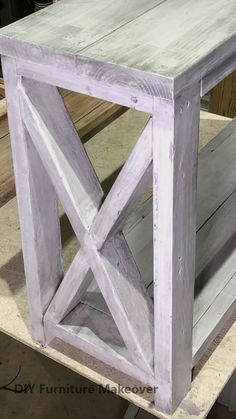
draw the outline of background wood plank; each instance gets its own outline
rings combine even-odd
[[[211,92],[209,111],[213,113],[233,118],[236,116],[236,71],[232,73],[214,88]]]

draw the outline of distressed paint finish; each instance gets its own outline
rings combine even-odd
[[[175,92],[179,91],[185,86],[195,80],[200,80],[235,53],[236,31],[236,4],[234,0],[228,0],[226,8],[224,0],[201,0],[197,2],[190,0],[179,0],[176,8],[176,0],[154,0],[147,2],[143,0],[118,3],[113,0],[83,2],[72,0],[64,0],[32,16],[26,18],[0,31],[0,49],[2,53],[34,62],[71,70],[75,73],[95,80],[108,86],[124,87],[126,91],[135,87],[141,94],[161,96],[166,99],[172,93],[173,79]]]
[[[83,291],[86,287],[81,281],[88,281],[88,276],[86,272],[86,261],[88,272],[91,268],[128,349],[133,362],[149,372],[151,376],[153,372],[153,321],[152,302],[143,284],[138,270],[122,233],[113,234],[107,239],[102,235],[103,231],[97,235],[102,247],[101,251],[97,248],[93,235],[97,219],[104,224],[108,221],[108,227],[107,232],[112,231],[113,225],[120,224],[120,215],[123,211],[127,214],[127,206],[130,213],[138,197],[136,189],[150,164],[151,145],[140,161],[140,175],[125,188],[127,181],[126,177],[120,175],[114,185],[115,194],[111,191],[102,206],[109,209],[104,212],[98,210],[102,196],[101,187],[91,167],[88,159],[79,140],[75,141],[76,132],[73,128],[68,118],[60,97],[53,88],[23,80],[19,87],[19,91],[25,118],[25,123],[37,151],[52,182],[77,236],[81,246],[78,256],[84,265],[78,285]],[[59,125],[53,115],[48,122],[46,115],[52,109],[58,109]],[[140,139],[151,142],[151,132],[149,123],[146,129],[148,133]],[[124,169],[133,171],[133,153]],[[74,269],[73,265],[65,280],[73,283]],[[120,197],[120,208],[119,212],[112,213],[118,204],[119,200],[113,199],[116,195]],[[141,319],[136,307],[142,307],[142,314]],[[67,313],[69,306],[66,302],[65,310]],[[60,315],[61,306],[55,316]],[[52,311],[55,312],[56,306],[52,305]],[[73,264],[77,264],[77,257],[75,257]],[[106,202],[111,202],[111,206],[107,206]],[[109,223],[110,214],[113,222]],[[140,147],[139,142],[135,149]]]
[[[156,407],[166,413],[172,413],[190,387],[192,366],[235,306],[235,276],[230,274],[234,259],[227,260],[224,268],[228,278],[222,283],[217,271],[202,292],[200,281],[194,306],[197,151],[200,95],[212,87],[235,68],[236,17],[236,0],[228,0],[226,8],[224,0],[178,0],[162,0],[119,2],[113,0],[91,1],[62,0],[61,2],[0,31],[0,53],[10,57],[3,60],[9,105],[9,116],[15,166],[24,255],[34,336],[41,343],[49,342],[56,335],[132,376],[159,387],[155,402]],[[67,113],[55,86],[64,87],[150,113],[151,118],[106,199],[92,167]],[[66,211],[81,247],[61,284],[60,243],[55,190]],[[199,217],[199,230],[197,239],[218,245],[212,223],[218,222],[225,240],[229,230],[222,227],[222,214],[231,214],[234,195],[217,211],[222,202],[215,198]],[[153,218],[146,207],[144,220],[122,233],[124,222],[134,208],[153,171]],[[206,262],[200,251],[197,255],[199,273]],[[148,250],[153,229],[154,266],[152,271],[152,253]],[[94,303],[95,280],[102,295]],[[150,294],[152,273],[154,278],[154,306]],[[201,189],[204,197],[213,178]],[[211,219],[203,226],[207,210]],[[227,190],[231,189],[230,178],[227,182]],[[226,193],[221,182],[222,196]],[[96,335],[97,327],[103,338]],[[192,329],[194,332],[192,358]],[[205,304],[205,299],[210,300],[210,306]],[[215,165],[220,157],[215,155]],[[217,296],[213,289],[220,291]]]
[[[154,100],[153,119],[153,235],[154,269],[153,274],[154,284],[155,328],[155,364],[156,382],[159,389],[156,396],[156,404],[159,409],[171,414],[190,388],[191,379],[192,354],[190,349],[192,345],[192,328],[194,292],[196,219],[197,162],[200,106],[200,85],[198,84],[171,102],[164,102],[158,99]]]
[[[62,277],[61,260],[61,253],[60,230],[57,203],[57,198],[51,183],[43,167],[37,152],[23,123],[22,114],[18,91],[21,78],[16,75],[16,71],[15,60],[4,57],[2,57],[2,63],[3,67],[6,92],[8,99],[8,110],[9,126],[11,134],[11,143],[13,154],[14,167],[21,231],[22,244],[26,274],[29,304],[31,316],[32,332],[33,338],[41,344],[45,345],[45,340],[43,324],[43,317]]]

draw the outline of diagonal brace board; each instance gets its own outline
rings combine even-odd
[[[118,229],[122,229],[122,224],[135,207],[140,196],[144,193],[148,183],[152,178],[152,120],[150,119],[143,131],[137,143],[129,157],[101,208],[91,229],[91,233],[94,237],[98,248],[101,248],[109,235]]]
[[[43,161],[44,165],[49,172],[54,181],[54,186],[58,195],[60,190],[66,189],[69,195],[66,205],[66,210],[70,211],[70,201],[73,201],[73,206],[75,209],[76,226],[72,226],[82,235],[84,230],[89,228],[92,222],[95,217],[103,199],[103,192],[94,170],[88,158],[82,143],[79,139],[75,128],[72,122],[59,92],[56,87],[48,86],[45,84],[24,79],[19,88],[30,109],[41,116],[37,118],[38,142],[38,148],[41,148],[40,153],[44,156]],[[40,141],[40,137],[44,136],[47,132],[47,141],[44,143]],[[30,112],[24,114],[25,122],[30,120]],[[56,113],[55,117],[51,116],[54,110]],[[58,182],[57,174],[60,178],[60,182]],[[53,165],[57,165],[53,171]],[[53,131],[54,135],[50,135]],[[82,224],[80,227],[79,222]]]
[[[56,121],[51,117],[50,127],[47,126],[47,110],[48,101],[34,91],[42,86],[29,85],[24,79],[21,86],[21,101],[25,117],[24,121],[47,172],[65,209],[81,245],[80,254],[83,250],[88,266],[88,272],[91,268],[114,319],[134,362],[152,374],[153,370],[153,316],[152,303],[141,281],[140,275],[122,233],[105,243],[103,250],[99,252],[86,224],[83,219],[83,214],[79,211],[80,203],[80,197],[75,186],[79,186],[83,193],[86,189],[83,178],[78,170],[76,175],[70,163],[71,156],[67,159],[64,152],[65,144],[62,140],[63,131],[58,132]],[[79,254],[74,260],[66,278],[63,282],[62,286],[68,282],[74,283],[75,277],[70,281],[70,275],[76,271],[74,266],[83,255]],[[84,273],[80,279],[76,289],[77,296],[81,294],[78,288],[82,291],[86,288],[82,280],[90,281],[85,268]],[[53,321],[52,313],[55,312],[55,296],[44,320]],[[132,183],[131,195],[133,194],[140,182],[143,175],[146,171],[142,169],[138,179]],[[151,153],[147,153],[141,161],[145,168],[150,168]],[[54,108],[64,107],[63,102],[59,96],[54,95]],[[93,176],[94,188],[96,192],[101,190],[98,180]],[[98,209],[93,204],[92,208],[94,219],[98,213]],[[64,135],[67,131],[68,119],[64,119]],[[142,307],[142,315],[132,309],[136,307]],[[114,241],[119,241],[120,252],[117,252]],[[87,156],[84,157],[83,165],[90,165]],[[118,179],[114,188],[120,189],[120,180]],[[124,210],[126,210],[128,200],[124,199]],[[75,294],[70,299],[70,304],[76,298]],[[48,91],[55,88],[47,87]],[[128,210],[132,211],[132,204]],[[136,200],[132,199],[133,206]],[[62,289],[59,295],[63,295]],[[92,223],[90,230],[94,227]],[[129,303],[133,299],[133,304]],[[49,96],[50,91],[45,97]],[[33,89],[34,93],[30,94]],[[121,205],[121,213],[123,209]]]

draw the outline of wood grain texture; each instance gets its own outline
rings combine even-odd
[[[221,115],[233,118],[236,116],[236,71],[231,74],[220,83],[211,91],[210,104],[209,108],[210,112]]]
[[[43,317],[54,293],[62,277],[61,258],[61,245],[57,198],[51,183],[43,167],[40,159],[31,141],[23,123],[22,116],[22,110],[20,104],[19,97],[16,93],[19,87],[20,79],[16,74],[16,70],[15,61],[4,57],[3,63],[3,67],[6,90],[8,99],[8,114],[11,137],[19,212],[21,223],[22,248],[24,249],[24,260],[32,325],[32,335],[35,340],[44,345],[45,341],[43,326]]]
[[[100,210],[99,214],[95,221],[94,225],[91,232],[99,249],[103,246],[108,236],[114,234],[118,229],[121,230],[125,223],[127,218],[135,208],[140,197],[146,190],[148,183],[150,183],[152,175],[152,121],[149,121],[142,133],[113,186]]]
[[[0,77],[0,98],[4,98],[5,96],[5,90],[3,78]]]
[[[108,124],[114,120],[127,110],[127,108],[118,105],[93,98],[84,95],[78,94],[66,90],[62,91],[65,104],[80,137],[83,143],[89,140],[94,135],[101,130]],[[7,201],[15,196],[15,189],[10,142],[9,131],[8,127],[7,116],[3,116],[0,121],[0,207],[7,202]]]
[[[114,319],[128,349],[133,362],[150,375],[153,375],[153,316],[152,303],[141,280],[140,275],[129,249],[122,234],[120,233],[110,238],[104,245],[100,253],[97,249],[93,240],[89,233],[93,228],[103,196],[103,192],[81,143],[76,138],[76,132],[67,114],[56,88],[23,80],[19,87],[19,91],[24,115],[24,122],[51,181],[65,210],[86,257],[86,261],[91,268]],[[57,115],[47,120],[47,113],[53,108],[57,110]],[[70,278],[73,282],[74,273],[73,264],[77,263],[76,257],[69,273]],[[123,185],[118,180],[119,193],[123,192]],[[140,317],[136,307],[142,307],[142,316]],[[86,276],[85,271],[81,283],[81,285]],[[106,217],[100,220],[105,223]],[[63,307],[65,301],[61,300]],[[147,156],[148,165],[150,160]]]
[[[1,223],[1,241],[2,249],[6,242],[5,237],[9,237],[9,250],[0,254],[10,261],[8,268],[14,270],[12,277],[15,285],[11,282],[8,274],[8,281],[6,281],[4,270],[1,268],[1,294],[6,297],[2,300],[1,308],[0,325],[1,329],[18,339],[34,347],[35,349],[40,350],[32,341],[26,325],[29,320],[25,313],[27,304],[25,298],[19,299],[19,282],[23,275],[16,274],[18,270],[23,271],[20,261],[16,268],[14,260],[21,248],[18,242],[19,231],[17,230],[18,226],[15,215],[16,211],[14,200],[13,203],[0,211]],[[224,384],[232,373],[235,362],[232,358],[236,354],[233,349],[235,333],[227,338],[227,355],[225,355],[226,346],[224,344],[224,351],[216,363],[210,363],[205,371],[205,379],[202,378],[193,385],[192,390],[176,413],[176,417],[184,418],[189,416],[196,404],[200,406],[201,416],[210,408],[213,399],[215,400]],[[82,374],[86,374],[90,379],[97,380],[101,383],[111,382],[97,374],[99,362],[94,361],[90,364],[88,360],[89,357],[83,354],[86,367],[81,366],[81,358],[78,358],[78,350],[60,341],[60,345],[47,348],[42,352],[53,357],[60,362],[64,362],[68,367],[73,369]],[[149,403],[139,397],[132,394],[133,395],[124,395],[159,417],[168,417],[151,408]],[[105,369],[103,364],[103,376],[108,370],[109,378],[116,380],[116,374],[115,369]],[[15,326],[15,318],[19,317],[17,330]],[[20,294],[24,293],[24,289],[21,289]],[[11,292],[15,290],[18,292]],[[209,385],[209,379],[211,384]]]
[[[192,347],[192,327],[194,292],[196,221],[197,184],[196,186],[199,130],[200,98],[200,85],[198,84],[173,102],[154,101],[153,122],[153,246],[153,269],[154,291],[155,325],[155,371],[158,390],[156,397],[156,408],[171,415],[189,390],[191,385]]]
[[[45,323],[50,323],[51,319],[55,323],[59,323],[62,319],[78,305],[88,288],[93,278],[93,276],[83,251],[80,251],[75,257],[74,261],[68,270],[63,280],[53,298],[44,317]]]
[[[45,65],[34,62],[28,62],[19,58],[17,61],[17,73],[27,78],[66,88],[73,91],[112,102],[127,107],[143,111],[148,113],[152,113],[152,105],[149,97],[154,94],[168,99],[173,97],[173,80],[162,78],[158,82],[153,88],[148,88],[153,82],[153,74],[146,73],[144,78],[143,73],[138,72],[133,69],[129,69],[128,74],[125,68],[119,68],[119,74],[117,74],[112,65],[108,63],[101,68],[98,62],[93,69],[85,64],[81,64],[80,69],[75,70],[74,59],[70,65],[60,66],[55,74],[55,62],[49,65]],[[105,76],[108,72],[108,77]]]
[[[53,64],[57,67],[76,68],[81,75],[89,75],[98,81],[106,81],[108,85],[124,85],[128,88],[134,86],[135,81],[140,90],[147,93],[164,94],[162,85],[172,78],[176,79],[175,88],[180,89],[191,79],[199,80],[224,60],[235,52],[236,27],[235,16],[236,6],[234,0],[228,0],[226,8],[223,0],[201,0],[197,2],[190,0],[179,0],[176,8],[176,0],[152,0],[147,3],[143,0],[117,3],[113,0],[93,1],[85,3],[72,0],[65,0],[21,21],[1,30],[0,45],[0,53],[46,64]],[[150,77],[152,73],[155,77]]]
[[[82,238],[84,231],[90,227],[101,204],[103,196],[103,192],[93,168],[68,114],[63,101],[55,87],[37,83],[25,79],[19,87],[20,96],[22,99],[24,112],[24,121],[32,135],[35,146],[50,177],[57,193],[68,215],[75,230]],[[51,109],[56,109],[55,117],[47,118]]]

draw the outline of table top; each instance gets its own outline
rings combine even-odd
[[[0,53],[8,55],[19,55],[23,53],[23,58],[34,59],[37,48],[41,51],[40,61],[44,62],[46,58],[43,53],[76,56],[136,69],[169,78],[176,78],[189,72],[197,70],[201,73],[203,67],[208,67],[223,59],[236,53],[236,0],[107,0],[61,0],[61,1],[39,12],[25,18],[0,30]]]

